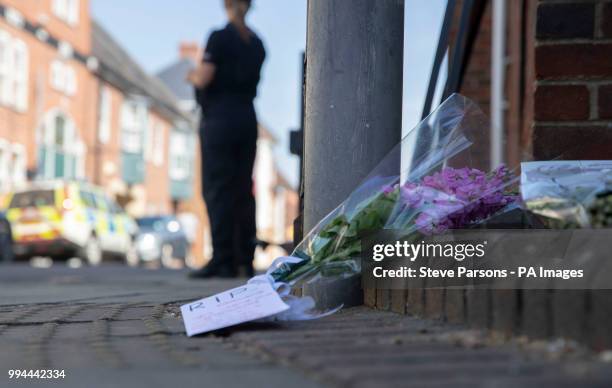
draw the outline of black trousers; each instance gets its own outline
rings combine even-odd
[[[213,258],[209,265],[217,268],[221,267],[237,269],[243,267],[252,268],[256,237],[256,223],[255,214],[256,208],[252,177],[256,151],[256,141],[217,143],[211,144],[206,141],[205,136],[201,136],[200,140],[202,160],[202,186],[211,226],[213,253]]]

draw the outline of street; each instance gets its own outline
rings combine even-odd
[[[36,269],[23,265],[0,267],[0,349],[0,364],[2,368],[2,386],[9,384],[8,371],[12,369],[54,369],[65,370],[65,380],[50,383],[56,386],[81,387],[115,387],[119,386],[146,387],[165,387],[175,384],[186,387],[210,385],[214,386],[237,387],[253,383],[257,386],[286,383],[301,387],[314,386],[304,376],[271,363],[246,356],[228,346],[222,337],[212,336],[190,339],[185,336],[182,322],[169,303],[192,300],[235,285],[237,281],[188,282],[184,273],[131,269],[124,266],[109,266],[74,270],[59,264],[49,269]],[[49,380],[23,380],[18,383],[49,385]]]
[[[427,387],[431,386],[510,387],[519,384],[526,386],[610,386],[612,375],[608,364],[578,346],[567,343],[529,343],[521,339],[503,343],[478,331],[361,307],[344,310],[330,317],[314,321],[277,324],[250,324],[203,336],[187,338],[178,311],[180,303],[206,296],[238,284],[239,280],[189,281],[181,271],[152,271],[109,265],[101,267],[72,269],[60,264],[44,270],[16,264],[0,267],[0,362],[2,369],[1,386],[119,387],[167,387],[173,385],[184,387],[233,387],[402,386]],[[9,370],[64,370],[66,378],[56,381],[24,378],[9,380]]]

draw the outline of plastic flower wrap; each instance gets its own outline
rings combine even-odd
[[[612,226],[612,161],[601,160],[597,161],[584,160],[578,161],[556,161],[524,162],[521,166],[521,192],[526,208],[539,217],[540,221],[547,227],[557,229],[580,228],[600,228]]]
[[[391,226],[396,229],[416,229],[424,235],[438,234],[450,229],[464,228],[487,219],[498,212],[516,201],[516,196],[507,191],[507,186],[515,180],[514,175],[503,165],[488,173],[472,168],[466,168],[457,169],[450,167],[443,167],[441,171],[425,177],[418,183],[409,182],[399,187],[400,196],[396,206],[397,219],[391,221]]]
[[[243,288],[252,290],[273,299],[268,290],[273,290],[279,299],[277,305],[284,303],[287,308],[279,312],[261,315],[264,320],[299,320],[312,319],[334,313],[343,305],[324,312],[316,311],[317,302],[312,297],[292,295],[291,289],[323,277],[333,281],[357,275],[361,272],[361,239],[365,234],[392,228],[406,238],[416,240],[428,235],[443,233],[449,229],[474,227],[514,206],[517,198],[512,189],[517,180],[505,166],[491,166],[488,156],[488,130],[486,118],[473,102],[459,95],[453,95],[403,138],[343,202],[316,225],[288,257],[277,258],[266,273],[251,278]],[[189,314],[189,326],[185,320],[187,332],[200,333],[208,330],[196,330],[204,318],[192,309],[211,302],[210,297],[181,307],[183,314]],[[244,322],[244,315],[235,315],[226,326]]]
[[[487,152],[488,132],[487,119],[475,104],[467,98],[454,94],[401,140],[345,201],[323,219],[296,248],[291,256],[302,260],[279,261],[268,271],[274,281],[294,285],[320,276],[345,277],[360,273],[361,235],[385,229],[400,230],[404,235],[419,238],[424,235],[438,234],[450,229],[463,228],[478,224],[516,203],[517,197],[512,191],[517,180],[505,166],[496,166],[491,170]]]

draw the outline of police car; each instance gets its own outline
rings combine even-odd
[[[0,211],[0,263],[7,262],[11,262],[13,259],[13,245],[11,229],[10,224],[6,217],[4,213]]]
[[[138,228],[133,219],[124,212],[122,208],[99,188],[86,183],[65,181],[34,182],[21,190],[16,190],[8,195],[6,216],[11,225],[14,244],[14,253],[17,258],[30,258],[34,256],[49,256],[55,258],[81,257],[91,265],[99,265],[105,256],[120,256],[130,264],[134,265],[138,263],[138,258],[133,244]]]

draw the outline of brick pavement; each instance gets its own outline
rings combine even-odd
[[[18,385],[85,387],[166,387],[170,386],[193,387],[314,387],[318,386],[367,387],[397,386],[402,387],[515,387],[612,386],[612,368],[592,354],[564,343],[531,343],[519,340],[498,343],[480,333],[424,320],[361,308],[347,309],[333,316],[315,321],[278,324],[253,324],[193,338],[185,337],[177,306],[183,301],[205,296],[234,285],[232,281],[190,282],[180,273],[127,272],[118,268],[70,271],[58,268],[39,273],[29,269],[0,267],[0,293],[4,298],[0,304],[0,386],[9,386],[6,371],[11,368],[28,369],[54,368],[67,370],[65,381],[26,381]],[[6,301],[8,295],[22,302],[15,304]],[[106,284],[106,292],[97,295],[86,290],[104,290]],[[46,303],[34,303],[38,298]]]
[[[602,362],[601,358],[570,342],[529,342],[524,339],[504,340],[490,336],[481,331],[468,330],[458,325],[450,325],[386,312],[374,311],[363,307],[344,310],[331,317],[315,322],[292,323],[270,328],[255,328],[238,330],[228,338],[237,346],[247,351],[267,354],[270,359],[282,359],[285,363],[319,378],[346,387],[560,387],[612,387],[612,371],[609,364]]]

